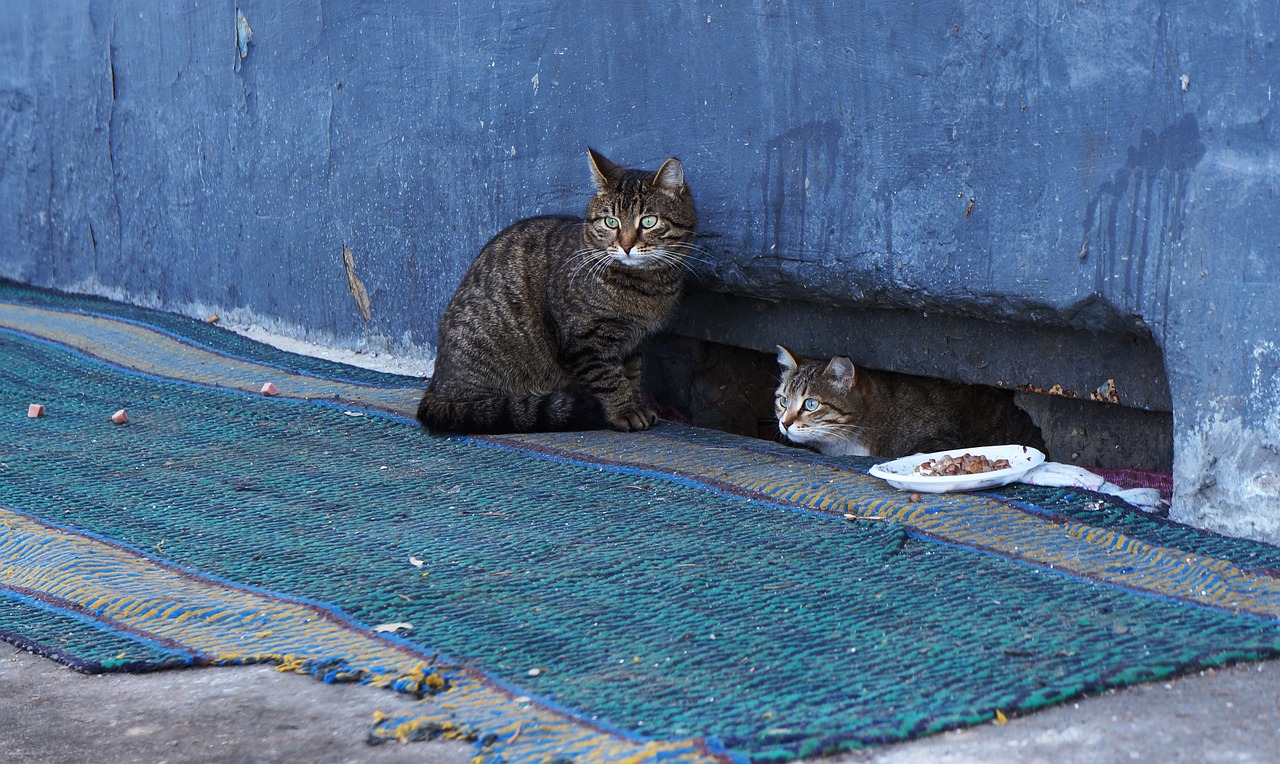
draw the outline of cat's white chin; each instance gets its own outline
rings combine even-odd
[[[786,438],[795,444],[812,447],[824,455],[833,456],[867,456],[871,455],[867,446],[860,439],[823,439],[820,435],[809,430],[796,427],[788,428],[780,425],[779,429]]]
[[[626,253],[622,253],[616,250],[611,250],[610,254],[616,263],[627,267],[636,268],[645,268],[653,265],[659,260],[646,254]]]

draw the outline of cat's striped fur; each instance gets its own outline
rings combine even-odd
[[[622,431],[645,430],[656,418],[641,396],[641,343],[666,322],[682,291],[684,263],[695,243],[696,214],[680,161],[670,158],[656,172],[622,168],[589,149],[590,170],[597,192],[588,204],[585,218],[539,217],[519,221],[498,234],[480,252],[449,303],[441,321],[435,372],[417,410],[417,418],[429,430],[472,433],[532,432],[609,427]]]
[[[806,360],[779,345],[777,349],[781,375],[775,398],[775,410],[781,433],[793,442],[829,455],[855,455],[894,458],[913,454],[988,445],[1018,444],[1045,450],[1041,432],[1028,414],[1016,406],[1012,391],[855,367],[849,358],[837,356],[829,360]]]

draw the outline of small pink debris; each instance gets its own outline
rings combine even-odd
[[[35,403],[29,405],[27,415],[30,418],[37,418],[43,416],[45,413],[45,405],[41,404],[33,404]]]
[[[114,413],[111,417],[111,421],[117,424],[124,424],[128,422],[128,418],[125,409],[122,408]]]
[[[272,382],[266,382],[261,389],[261,394],[267,396],[275,396],[279,394],[279,389]]]

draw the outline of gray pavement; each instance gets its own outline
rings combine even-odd
[[[276,762],[401,764],[464,764],[475,753],[471,745],[451,742],[367,745],[364,738],[375,711],[390,712],[409,702],[389,691],[354,685],[327,685],[305,676],[281,673],[268,666],[193,669],[138,675],[84,675],[0,642],[0,761],[16,764],[161,764],[252,764]],[[834,764],[904,764],[1033,763],[1182,762],[1280,763],[1280,661],[1239,665],[1081,700],[1024,717],[826,760]]]

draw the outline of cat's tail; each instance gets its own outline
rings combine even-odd
[[[417,420],[429,431],[477,434],[495,434],[525,432],[543,432],[600,429],[607,425],[602,404],[595,397],[564,391],[537,392],[521,398],[496,397],[459,399],[428,389],[421,399],[417,411]]]

